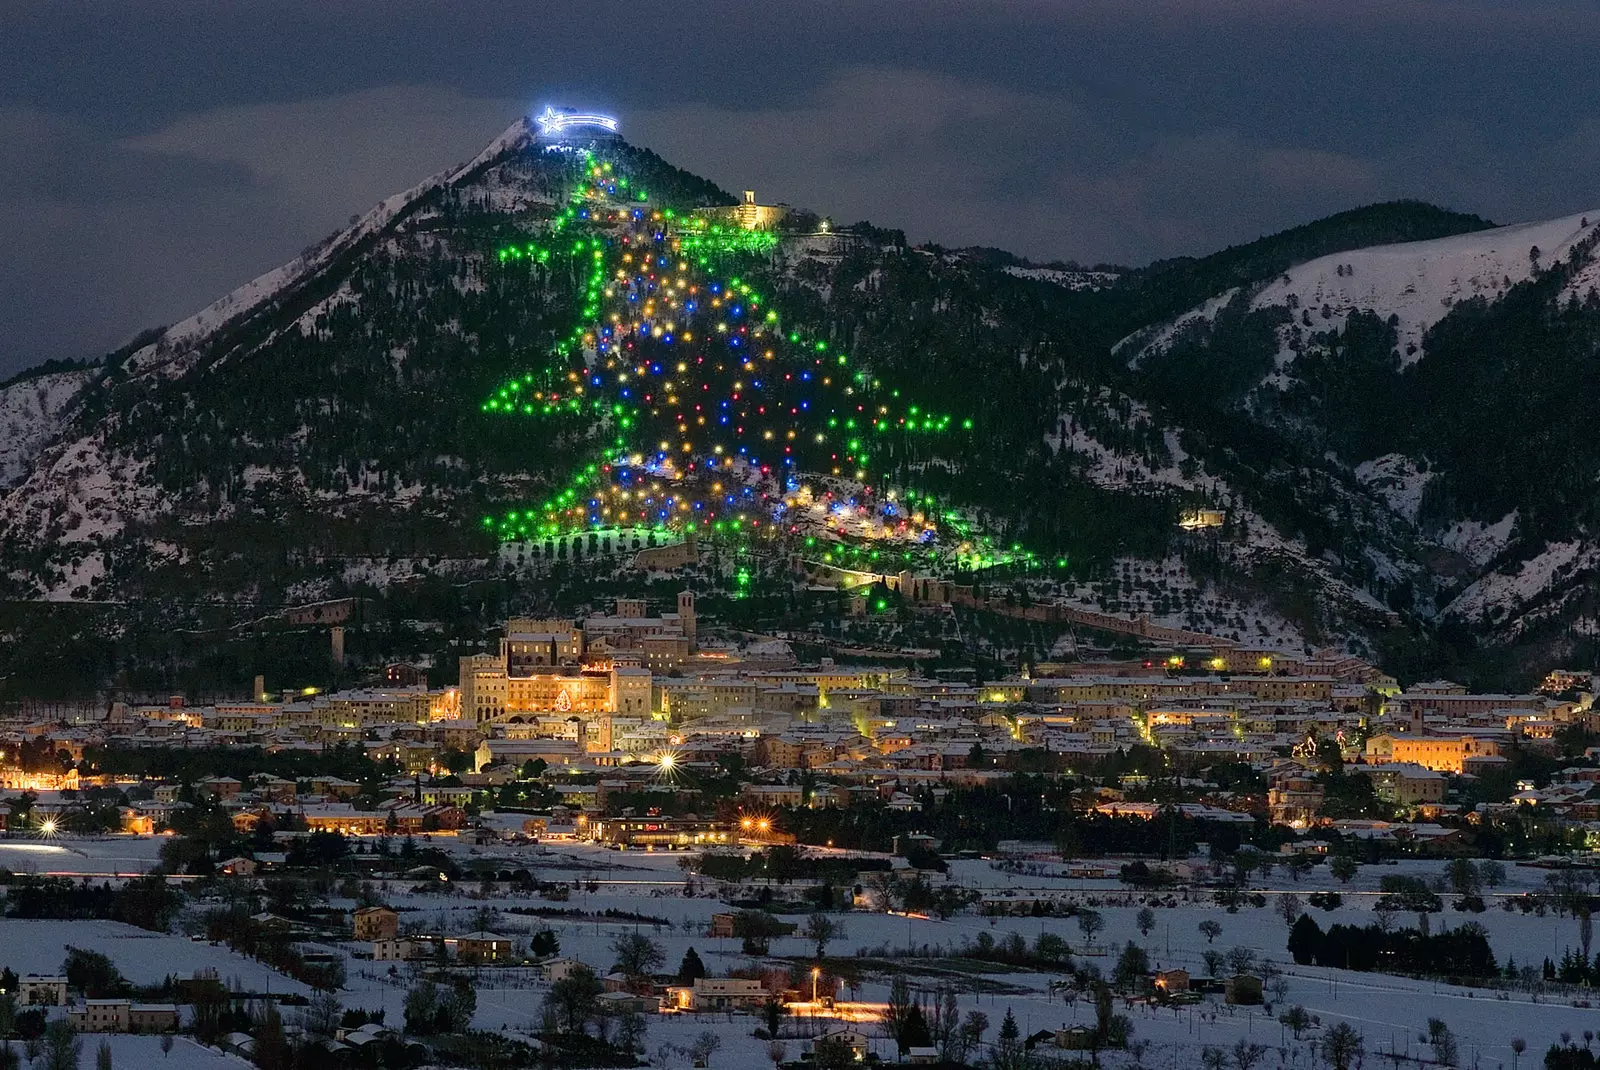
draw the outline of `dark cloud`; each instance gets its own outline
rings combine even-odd
[[[630,136],[732,188],[748,187],[846,219],[867,217],[924,239],[1009,246],[1030,256],[1133,261],[1207,250],[1372,199],[1417,195],[1508,221],[1580,210],[1600,204],[1595,51],[1600,45],[1600,9],[1588,0],[920,0],[788,3],[685,0],[673,4],[402,0],[151,0],[8,6],[0,51],[0,373],[42,358],[102,352],[148,323],[179,318],[288,256],[378,199],[470,155],[526,107],[550,98],[617,109]]]

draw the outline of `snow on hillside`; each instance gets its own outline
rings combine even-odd
[[[1113,272],[1080,270],[1068,270],[1044,267],[1026,267],[1013,265],[1004,268],[1005,273],[1021,278],[1050,282],[1072,291],[1098,290],[1108,287],[1118,279],[1118,274]]]
[[[80,370],[34,377],[14,383],[0,391],[0,486],[9,486],[27,473],[37,455],[60,430],[60,417],[90,375],[90,371]]]
[[[1113,354],[1127,356],[1131,363],[1136,363],[1147,354],[1164,350],[1183,330],[1191,325],[1212,320],[1230,303],[1239,292],[1239,288],[1233,287],[1219,294],[1167,324],[1155,328],[1142,330],[1118,342],[1113,348]]]
[[[111,447],[105,427],[62,441],[55,425],[90,372],[70,372],[20,382],[0,392],[0,486],[9,487],[0,498],[0,530],[30,544],[55,547],[52,564],[13,577],[31,587],[36,596],[54,600],[90,596],[104,579],[106,559],[99,549],[137,523],[168,511],[172,498],[148,479],[147,463]],[[265,307],[330,266],[341,255],[393,227],[428,193],[471,179],[486,166],[533,141],[526,119],[512,124],[471,161],[438,174],[379,203],[352,225],[303,255],[255,279],[168,329],[153,343],[134,352],[125,365],[131,373],[175,378],[193,365],[217,331]],[[315,330],[317,317],[355,299],[345,286],[309,310],[296,324],[303,333]]]
[[[21,920],[0,918],[0,938],[9,950],[7,965],[19,973],[52,974],[58,972],[69,946],[105,953],[132,983],[144,985],[158,985],[167,975],[190,976],[198,970],[214,969],[221,978],[238,978],[247,990],[305,995],[310,993],[306,986],[226,947],[191,940],[179,935],[152,932],[114,921],[96,920]]]
[[[1436,539],[1440,544],[1461,554],[1475,565],[1482,567],[1503,552],[1510,543],[1519,513],[1513,511],[1492,525],[1476,521],[1460,521],[1450,527]]]
[[[1472,620],[1487,619],[1495,623],[1504,615],[1515,615],[1518,629],[1530,622],[1533,615],[1525,607],[1551,592],[1564,593],[1573,590],[1572,582],[1585,572],[1600,568],[1600,548],[1576,541],[1549,543],[1541,552],[1521,562],[1511,572],[1497,571],[1489,573],[1470,585],[1445,607],[1444,615],[1456,615]]]
[[[1541,267],[1566,259],[1572,247],[1600,227],[1599,209],[1553,220],[1514,225],[1433,240],[1376,246],[1333,254],[1294,267],[1262,288],[1251,301],[1251,308],[1289,307],[1295,314],[1295,323],[1280,330],[1279,368],[1293,360],[1296,350],[1290,337],[1299,331],[1340,330],[1354,310],[1370,311],[1383,318],[1397,316],[1397,340],[1404,364],[1421,358],[1423,335],[1458,303],[1478,296],[1494,299],[1532,275],[1535,262],[1530,252],[1537,247]],[[1156,331],[1126,339],[1117,348],[1138,345],[1133,360],[1166,347],[1184,325],[1214,318],[1235,292],[1228,291]],[[1574,281],[1570,292],[1580,295],[1600,284],[1600,265],[1592,261]]]
[[[1433,474],[1421,471],[1411,459],[1401,454],[1393,453],[1357,465],[1354,473],[1357,480],[1380,497],[1396,513],[1412,523],[1416,522],[1424,489]]]
[[[384,199],[351,226],[304,254],[244,284],[192,316],[166,329],[158,340],[138,350],[127,363],[133,373],[159,367],[168,375],[180,374],[190,363],[179,358],[198,349],[198,345],[222,326],[262,306],[328,264],[334,258],[371,235],[387,227],[418,199],[438,188],[450,186],[505,152],[531,142],[532,132],[525,117],[512,124],[470,162],[439,173],[402,192]]]
[[[1530,253],[1539,249],[1538,265],[1548,265],[1566,258],[1571,246],[1600,226],[1600,211],[1547,221],[1522,224],[1427,241],[1380,246],[1330,255],[1291,269],[1256,295],[1251,307],[1291,306],[1309,312],[1313,329],[1321,331],[1342,325],[1352,311],[1368,310],[1384,318],[1398,316],[1398,341],[1404,363],[1420,359],[1423,334],[1457,303],[1480,295],[1492,299],[1531,276],[1536,262]]]

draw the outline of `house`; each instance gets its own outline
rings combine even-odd
[[[657,997],[626,991],[606,991],[599,996],[599,1005],[604,1013],[614,1015],[629,1013],[647,1014],[657,1012],[660,1008]]]
[[[848,1027],[842,1026],[824,1031],[813,1042],[813,1050],[823,1041],[832,1041],[849,1046],[855,1061],[863,1061],[868,1053],[870,1042],[866,1034]]]
[[[357,909],[353,916],[353,935],[356,940],[393,940],[398,934],[398,914],[391,909],[379,906]]]
[[[908,1048],[906,1056],[906,1063],[913,1065],[934,1065],[940,1061],[938,1048],[930,1046],[916,1046]]]
[[[539,964],[540,976],[543,981],[552,982],[564,980],[571,976],[579,967],[587,968],[585,964],[576,959],[565,957],[547,959]]]
[[[91,1033],[128,1032],[130,1028],[131,1001],[124,999],[90,999],[69,1008],[67,1018],[78,1031]]]
[[[24,1006],[65,1006],[67,1002],[67,979],[63,976],[46,976],[29,974],[22,978],[19,985],[19,1003]]]
[[[199,785],[200,792],[223,801],[236,797],[243,788],[243,783],[234,777],[212,777],[201,781]]]
[[[661,1001],[662,1011],[756,1011],[768,1001],[769,994],[760,980],[741,978],[708,978],[696,978],[691,986],[668,986]]]
[[[130,1007],[129,1018],[129,1030],[135,1033],[162,1033],[175,1032],[179,1029],[180,1019],[178,1008],[173,1004],[134,1004]]]
[[[1153,980],[1154,987],[1161,992],[1171,995],[1189,991],[1190,979],[1189,971],[1179,968],[1155,972]]]
[[[370,947],[372,961],[408,961],[419,956],[421,946],[412,940],[393,937],[373,940]]]
[[[1059,1048],[1067,1050],[1089,1050],[1093,1047],[1094,1039],[1094,1030],[1086,1026],[1079,1025],[1056,1030],[1055,1036],[1055,1045]]]
[[[514,954],[514,941],[509,937],[483,931],[479,931],[452,938],[447,938],[446,943],[455,945],[455,957],[458,962],[481,964],[508,961]]]
[[[253,859],[240,856],[227,859],[219,864],[219,870],[222,875],[250,877],[256,874],[258,867],[257,862]]]
[[[1249,974],[1239,974],[1226,981],[1225,1002],[1231,1005],[1260,1005],[1263,1001],[1263,983],[1260,977]]]

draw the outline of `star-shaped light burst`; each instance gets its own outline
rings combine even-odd
[[[595,113],[580,113],[570,109],[558,109],[547,105],[542,113],[534,117],[543,135],[551,137],[558,137],[570,129],[579,128],[601,129],[611,133],[617,133],[619,122],[613,117]]]

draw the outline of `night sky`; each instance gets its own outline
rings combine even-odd
[[[1032,258],[1131,263],[1207,251],[1365,202],[1411,196],[1511,222],[1600,208],[1600,7],[1591,0],[1044,0],[719,3],[709,0],[560,3],[459,0],[44,3],[0,0],[0,375],[50,358],[96,356],[147,326],[177,320],[298,251],[385,196],[469,156],[521,114],[549,102],[614,111],[629,139],[725,186],[816,209],[842,223],[865,218],[920,240],[1001,246]]]

